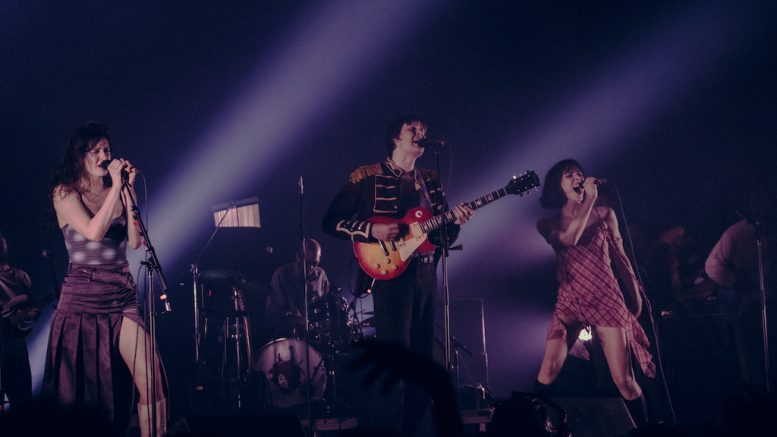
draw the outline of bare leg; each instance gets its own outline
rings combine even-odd
[[[631,365],[630,356],[631,350],[626,336],[626,332],[624,328],[614,327],[597,327],[597,331],[599,335],[612,378],[621,395],[625,400],[630,401],[638,398],[642,395],[642,391],[635,379]]]
[[[140,394],[139,400],[141,404],[148,404],[150,393],[148,386],[150,370],[149,366],[148,353],[146,349],[149,340],[146,332],[132,320],[125,317],[122,322],[119,340],[119,350],[122,357],[129,369],[135,384]],[[161,371],[158,357],[155,362],[156,374],[156,396],[157,400],[161,399],[165,396],[162,384]]]
[[[556,338],[547,340],[543,359],[537,379],[541,384],[550,385],[556,380],[566,359],[569,350],[577,339],[579,333],[583,326],[578,323],[566,323],[562,321],[567,330],[566,338]]]
[[[156,373],[156,394],[153,405],[148,404],[152,401],[150,383],[150,352],[146,348],[150,341],[146,332],[134,321],[125,317],[122,322],[119,340],[119,349],[122,357],[129,369],[139,393],[138,415],[141,437],[150,436],[151,420],[151,409],[154,409],[154,414],[156,418],[155,435],[161,437],[166,433],[167,417],[167,402],[164,396],[164,390],[162,382],[160,363],[157,356],[154,357]]]

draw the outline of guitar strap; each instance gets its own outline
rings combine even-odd
[[[414,175],[416,183],[420,188],[422,194],[419,205],[433,212],[434,214],[434,210],[432,207],[432,203],[427,186],[422,176],[421,177],[421,172],[416,169],[414,171]]]

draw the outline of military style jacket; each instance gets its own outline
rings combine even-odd
[[[409,209],[419,205],[404,205],[402,200],[409,193],[402,193],[401,178],[405,172],[388,158],[383,162],[359,167],[351,174],[346,183],[336,195],[322,221],[322,227],[325,232],[340,239],[347,239],[358,242],[376,241],[370,237],[372,224],[366,219],[373,216],[385,216],[399,219],[403,217]],[[438,175],[430,170],[416,168],[414,172],[415,189],[421,195],[420,206],[426,207],[436,216],[447,210],[447,202],[440,186]],[[450,243],[454,241],[460,229],[459,225],[450,223],[441,227],[447,232]],[[439,240],[439,230],[429,234],[430,241],[436,245]]]

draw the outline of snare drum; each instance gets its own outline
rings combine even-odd
[[[293,339],[280,338],[272,341],[263,346],[253,370],[263,373],[266,380],[266,391],[269,404],[282,408],[286,408],[305,403],[307,390],[307,374],[311,375],[310,379],[311,399],[318,400],[323,396],[326,386],[326,370],[321,356],[314,348],[299,340]]]

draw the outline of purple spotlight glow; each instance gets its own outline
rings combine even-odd
[[[556,103],[544,111],[549,115],[537,117],[543,121],[536,130],[516,132],[506,143],[515,145],[504,149],[514,151],[512,155],[501,157],[498,165],[487,172],[493,177],[481,179],[481,185],[474,184],[464,198],[472,198],[500,183],[504,177],[515,172],[514,163],[534,169],[543,177],[545,170],[558,160],[572,156],[585,163],[600,160],[617,149],[627,147],[629,135],[651,121],[690,90],[702,85],[705,77],[716,73],[718,69],[732,59],[738,46],[729,42],[735,37],[740,39],[758,34],[761,28],[753,25],[754,18],[727,3],[707,9],[684,9],[637,44],[602,64],[598,71],[576,82],[581,91],[568,96],[555,96]],[[460,240],[468,249],[453,262],[452,275],[467,274],[461,268],[486,257],[495,236],[494,229],[504,229],[502,236],[511,236],[512,244],[502,240],[503,257],[517,264],[535,265],[543,256],[546,261],[552,256],[552,250],[534,230],[536,219],[542,215],[535,196],[530,207],[524,202],[518,208],[510,202],[501,202],[482,212],[467,227]]]
[[[262,58],[245,85],[241,87],[230,104],[190,149],[191,153],[167,181],[151,207],[154,234],[163,259],[175,259],[181,254],[175,250],[200,230],[183,227],[180,223],[188,223],[211,204],[221,202],[248,179],[253,183],[267,179],[277,170],[277,165],[283,157],[295,153],[295,144],[311,131],[369,80],[370,72],[382,65],[378,62],[407,37],[425,27],[416,25],[444,2],[360,2],[340,1],[316,3],[317,7],[291,28],[272,58]]]

